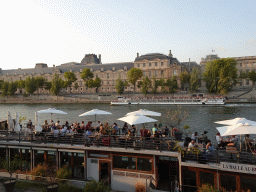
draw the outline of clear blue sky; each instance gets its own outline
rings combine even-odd
[[[11,0],[0,2],[1,33],[0,37],[1,55],[1,68],[5,69],[28,68],[34,67],[36,63],[46,63],[50,66],[70,62],[80,62],[86,53],[102,54],[102,63],[110,63],[134,61],[137,52],[144,54],[157,52],[167,54],[171,49],[174,56],[181,62],[190,60],[200,62],[200,58],[210,54],[217,54],[222,57],[256,56],[256,1],[232,0],[146,0],[86,0]]]

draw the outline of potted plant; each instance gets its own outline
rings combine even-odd
[[[12,158],[8,157],[7,158],[5,162],[3,162],[3,168],[7,170],[8,171],[10,176],[8,180],[4,182],[4,187],[6,192],[13,192],[15,187],[16,181],[16,179],[13,179],[12,176],[13,172],[21,168],[23,162],[22,157],[21,159],[18,155],[14,155],[16,156]]]

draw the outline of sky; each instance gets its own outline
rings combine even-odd
[[[158,53],[168,54],[170,49],[173,55],[181,62],[193,61],[200,63],[201,58],[211,54],[216,54],[220,57],[256,56],[256,0],[248,1],[240,0],[142,0],[39,0],[1,0],[0,5],[0,17],[1,25],[0,36],[1,62],[0,69],[34,68],[36,63],[47,63],[49,67],[69,62],[80,62],[86,54],[93,53],[97,55],[101,54],[102,63],[133,62],[137,54]]]

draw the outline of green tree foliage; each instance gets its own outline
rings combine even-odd
[[[25,81],[21,79],[18,81],[18,83],[17,87],[21,89],[24,88],[25,88]]]
[[[241,74],[240,72],[239,79],[245,79],[250,78],[248,76],[250,75],[245,72],[242,72]]]
[[[30,76],[26,78],[25,81],[25,89],[28,94],[30,94],[34,93],[37,89],[37,85],[34,77],[30,77]]]
[[[84,68],[81,74],[80,73],[80,77],[84,80],[85,84],[86,87],[90,88],[94,87],[93,84],[93,79],[94,75],[90,70],[89,68]]]
[[[77,82],[75,82],[74,87],[77,91],[78,88],[79,87]]]
[[[63,89],[64,83],[64,82],[60,77],[58,74],[54,74],[54,75],[51,82],[51,88],[50,90],[53,95],[59,95],[59,93],[61,89],[62,87]]]
[[[248,74],[249,79],[253,82],[254,85],[256,81],[256,73],[253,69],[253,71],[250,71]]]
[[[178,88],[177,78],[178,77],[174,76],[170,79],[167,79],[166,83],[165,84],[168,89],[168,93],[175,93]]]
[[[142,81],[139,82],[139,86],[141,89],[141,93],[145,94],[144,95],[145,97],[148,93],[148,91],[151,86],[151,82],[149,78],[147,77],[149,76],[145,76],[142,80]]]
[[[17,87],[18,83],[17,81],[13,82],[10,82],[8,88],[8,95],[13,96],[16,91],[17,91]]]
[[[35,76],[36,89],[38,90],[40,88],[44,88],[45,87],[46,79],[44,77],[38,76],[36,78]]]
[[[49,81],[45,82],[45,89],[49,91],[50,91],[52,86],[52,82],[47,82]]]
[[[143,73],[141,69],[137,68],[133,68],[129,70],[127,74],[127,78],[128,82],[132,84],[134,87],[134,93],[135,91],[135,86],[137,81],[143,77]]]
[[[237,82],[237,70],[236,65],[237,63],[235,59],[231,58],[225,58],[221,59],[217,59],[212,61],[207,62],[203,76],[206,83],[206,86],[209,92],[213,93],[228,92]],[[221,86],[218,86],[220,80],[220,76],[232,86],[225,87]],[[222,89],[226,89],[224,88],[228,88],[228,90],[219,90]],[[224,80],[221,80],[221,85],[223,81]]]
[[[162,80],[157,80],[156,81],[155,76],[153,76],[152,83],[152,93],[156,94],[157,92],[158,87],[163,85],[163,80],[161,79]]]
[[[2,83],[1,89],[2,91],[1,96],[8,96],[8,94],[9,82],[5,81]]]
[[[65,80],[66,79],[65,83],[65,87],[71,87],[72,83],[76,81],[77,80],[76,75],[72,72],[65,72],[64,75]]]
[[[124,93],[125,87],[125,81],[123,81],[120,77],[120,76],[116,79],[115,84],[115,88],[118,94],[121,95]]]
[[[102,181],[99,181],[93,180],[89,182],[86,182],[86,184],[84,188],[84,192],[110,192],[111,190],[110,186],[108,186],[104,185]]]
[[[193,93],[198,89],[199,85],[199,73],[198,69],[194,67],[192,70],[192,72],[190,76],[190,82],[189,80],[190,84],[190,92]]]
[[[184,89],[184,85],[187,83],[190,83],[190,74],[186,71],[185,71],[181,73],[179,77],[183,90]]]
[[[159,83],[159,86],[161,86],[161,91],[165,93],[166,91],[166,84],[165,79],[163,76],[159,81],[158,79]]]
[[[2,88],[2,84],[5,83],[3,82],[5,81],[0,79],[0,90]]]
[[[101,79],[98,77],[97,77],[94,79],[93,86],[98,89],[101,85]]]

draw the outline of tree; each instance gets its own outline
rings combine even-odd
[[[84,68],[81,74],[80,73],[80,77],[84,80],[85,84],[86,87],[91,88],[93,87],[93,79],[94,75],[90,70],[89,68]]]
[[[76,81],[77,80],[76,75],[72,72],[65,72],[64,75],[65,80],[66,79],[65,83],[65,87],[71,87],[72,83]]]
[[[166,84],[165,79],[163,76],[159,81],[158,79],[159,85],[160,87],[161,85],[161,91],[165,93],[166,91]]]
[[[182,89],[186,88],[184,87],[186,83],[189,83],[190,81],[190,74],[186,71],[185,71],[181,73],[179,77],[181,83]]]
[[[5,81],[2,83],[1,89],[2,91],[1,96],[8,96],[8,92],[9,82]]]
[[[192,70],[192,72],[190,76],[190,92],[193,93],[198,89],[199,85],[199,74],[198,69],[194,67]]]
[[[167,88],[168,86],[168,93],[175,93],[178,87],[177,78],[178,77],[174,76],[170,79],[167,79],[166,84],[165,82],[166,86]]]
[[[30,76],[26,78],[25,81],[25,89],[28,94],[30,94],[34,93],[37,89],[37,85],[34,77],[30,77]]]
[[[17,90],[17,86],[18,82],[10,82],[8,88],[8,95],[13,96],[14,94]]]
[[[162,85],[162,80],[157,80],[156,81],[155,76],[153,76],[152,83],[152,91],[155,95],[157,92],[158,87]]]
[[[255,85],[256,79],[256,73],[253,69],[253,71],[250,71],[248,74],[249,79],[253,82],[253,85]]]
[[[75,82],[74,87],[77,91],[78,88],[79,87],[77,82]]]
[[[249,76],[250,75],[245,72],[241,72],[239,76],[239,79],[247,79]]]
[[[96,88],[96,94],[98,91],[98,89],[101,85],[101,79],[98,77],[97,77],[94,79],[93,86],[94,87]]]
[[[43,77],[37,76],[38,77],[35,77],[36,87],[37,91],[39,88],[44,88],[45,87],[46,79]]]
[[[205,83],[206,81],[206,86],[209,92],[213,93],[228,92],[237,82],[237,70],[236,65],[237,63],[235,59],[231,58],[224,58],[222,59],[218,59],[211,61],[207,62],[205,69],[206,67],[206,69],[203,75],[204,79]],[[228,88],[228,90],[219,90],[219,88],[223,89],[224,87],[222,86],[218,86],[218,84],[220,80],[220,75],[222,75],[222,79],[223,77],[231,86],[226,87],[224,88]],[[223,80],[220,82],[221,84]]]
[[[127,74],[127,78],[128,82],[130,82],[134,87],[134,93],[135,91],[135,86],[137,81],[142,77],[143,77],[143,73],[141,69],[137,68],[133,68],[129,70]]]
[[[146,78],[145,76],[141,82],[140,80],[139,86],[141,89],[141,93],[145,94],[144,95],[145,97],[148,93],[148,91],[151,86],[151,82],[149,78],[148,77],[147,75]]]
[[[115,84],[115,88],[118,94],[121,95],[122,95],[125,89],[125,81],[123,81],[120,77],[120,75],[117,80],[116,78]]]
[[[49,91],[50,91],[52,86],[52,82],[47,82],[49,81],[45,82],[45,89]]]
[[[21,89],[25,88],[25,81],[21,79],[18,81],[17,87]]]
[[[84,188],[84,192],[110,192],[111,190],[110,186],[106,186],[102,181],[91,180],[93,181],[86,182],[86,184]]]
[[[62,80],[58,74],[54,74],[54,75],[51,82],[51,89],[50,89],[52,94],[55,95],[59,95],[60,89],[61,91],[61,87],[62,89],[64,85],[64,81]]]

